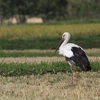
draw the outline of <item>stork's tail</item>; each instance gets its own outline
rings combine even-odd
[[[91,68],[90,64],[86,65],[83,64],[81,65],[80,66],[83,71],[90,71],[91,69]]]
[[[89,60],[83,57],[80,63],[79,64],[80,68],[84,71],[90,71],[91,69],[90,62],[88,61]]]
[[[91,66],[89,65],[88,64],[86,71],[90,71],[91,70]]]

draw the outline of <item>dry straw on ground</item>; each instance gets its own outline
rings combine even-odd
[[[81,72],[79,75],[79,81],[78,85],[74,86],[70,85],[71,79],[70,73],[64,73],[50,74],[46,74],[41,76],[39,75],[35,76],[33,75],[29,76],[11,77],[0,77],[0,100],[100,100],[100,72],[89,72],[85,73]]]
[[[80,72],[79,75],[79,80],[78,85],[73,86],[70,84],[71,80],[71,76],[69,72],[63,73],[52,74],[36,75],[22,76],[10,77],[6,77],[0,76],[0,100],[100,100],[100,71],[96,72]],[[38,58],[30,57],[26,58],[22,57],[15,58],[9,57],[11,58],[0,58],[0,62],[2,62],[2,61],[7,63],[12,62],[18,63],[19,62],[23,63],[26,62],[32,63],[35,62],[39,63],[42,61],[50,62],[57,61],[65,61],[65,58],[63,57],[36,57]],[[100,61],[100,57],[89,57],[89,60],[95,61],[96,60]],[[92,51],[97,52],[97,50],[93,50],[86,50],[86,52],[88,52]],[[74,74],[74,81],[75,79],[75,72]],[[40,52],[39,50],[38,52]]]
[[[48,62],[62,61],[65,61],[65,58],[63,57],[16,57],[18,58],[10,57],[5,57],[3,58],[4,57],[0,58],[0,62],[5,63],[35,63]],[[89,60],[92,61],[100,61],[100,57],[89,57]],[[66,61],[66,63],[67,63],[67,62]]]

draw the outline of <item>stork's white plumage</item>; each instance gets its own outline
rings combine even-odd
[[[91,70],[91,67],[88,59],[82,47],[79,46],[73,43],[68,43],[68,42],[70,38],[70,34],[68,32],[64,32],[66,33],[63,33],[62,38],[59,44],[56,49],[56,51],[59,50],[59,54],[64,56],[68,62],[70,66],[71,71],[73,72],[72,67],[73,64],[79,67],[84,71],[88,71]],[[73,77],[72,78],[73,80]],[[73,81],[72,82],[73,84]]]

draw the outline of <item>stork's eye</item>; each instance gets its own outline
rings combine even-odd
[[[65,37],[65,35],[62,36]]]

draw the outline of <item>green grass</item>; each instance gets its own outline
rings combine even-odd
[[[24,75],[28,75],[35,74],[33,75],[41,74],[52,73],[63,72],[70,71],[69,66],[66,62],[53,62],[49,63],[41,62],[40,64],[34,63],[35,64],[31,63],[33,64],[29,63],[23,63],[25,64],[19,63],[21,64],[17,63],[9,63],[11,64],[4,63],[0,63],[0,75],[5,76],[17,76]],[[91,62],[92,70],[92,71],[96,71],[100,70],[100,62]],[[74,69],[75,71],[75,66]]]
[[[30,51],[32,52],[24,51],[10,51],[12,52],[6,51],[7,52],[3,51],[0,51],[0,57],[41,57],[45,56],[43,57],[49,56],[50,57],[55,56],[59,56],[58,53],[48,51],[44,52],[36,52],[32,51],[34,52]]]
[[[44,37],[37,37],[25,39],[9,39],[11,40],[7,39],[0,39],[0,47],[1,51],[3,49],[9,50],[13,50],[15,49],[17,50],[32,49],[55,49],[57,46],[61,38],[61,36],[57,37],[59,36],[51,37],[48,36]],[[72,42],[77,44],[83,47],[84,48],[100,48],[100,34],[94,34],[96,35],[91,34],[89,35],[73,35],[69,42]]]
[[[29,50],[23,51],[24,50],[18,51],[12,51],[14,50],[10,51],[9,50],[7,51],[1,50],[0,53],[0,57],[47,57],[60,56],[57,51],[56,53],[55,50],[51,51],[50,50],[48,51],[42,51],[41,49],[41,52],[36,51],[32,50],[34,51],[27,51]],[[96,56],[94,57],[100,56],[100,51],[95,52],[91,51],[93,52],[87,52],[85,53],[89,56]]]
[[[12,40],[5,39],[1,39],[0,42],[1,46],[0,44],[0,49],[9,49],[7,50],[18,49],[16,50],[20,49],[18,50],[29,49],[53,49],[57,46],[57,42],[59,42],[60,38],[61,37],[38,37],[36,38],[35,36],[34,38],[26,39],[10,39]]]
[[[57,20],[50,22],[42,23],[42,24],[46,25],[44,24],[48,25],[52,25],[63,24],[82,24],[86,23],[84,24],[89,23],[100,23],[100,19],[96,19],[98,18],[94,19],[82,19],[78,20],[80,19],[76,20],[75,19],[71,20],[63,20],[55,21]]]

